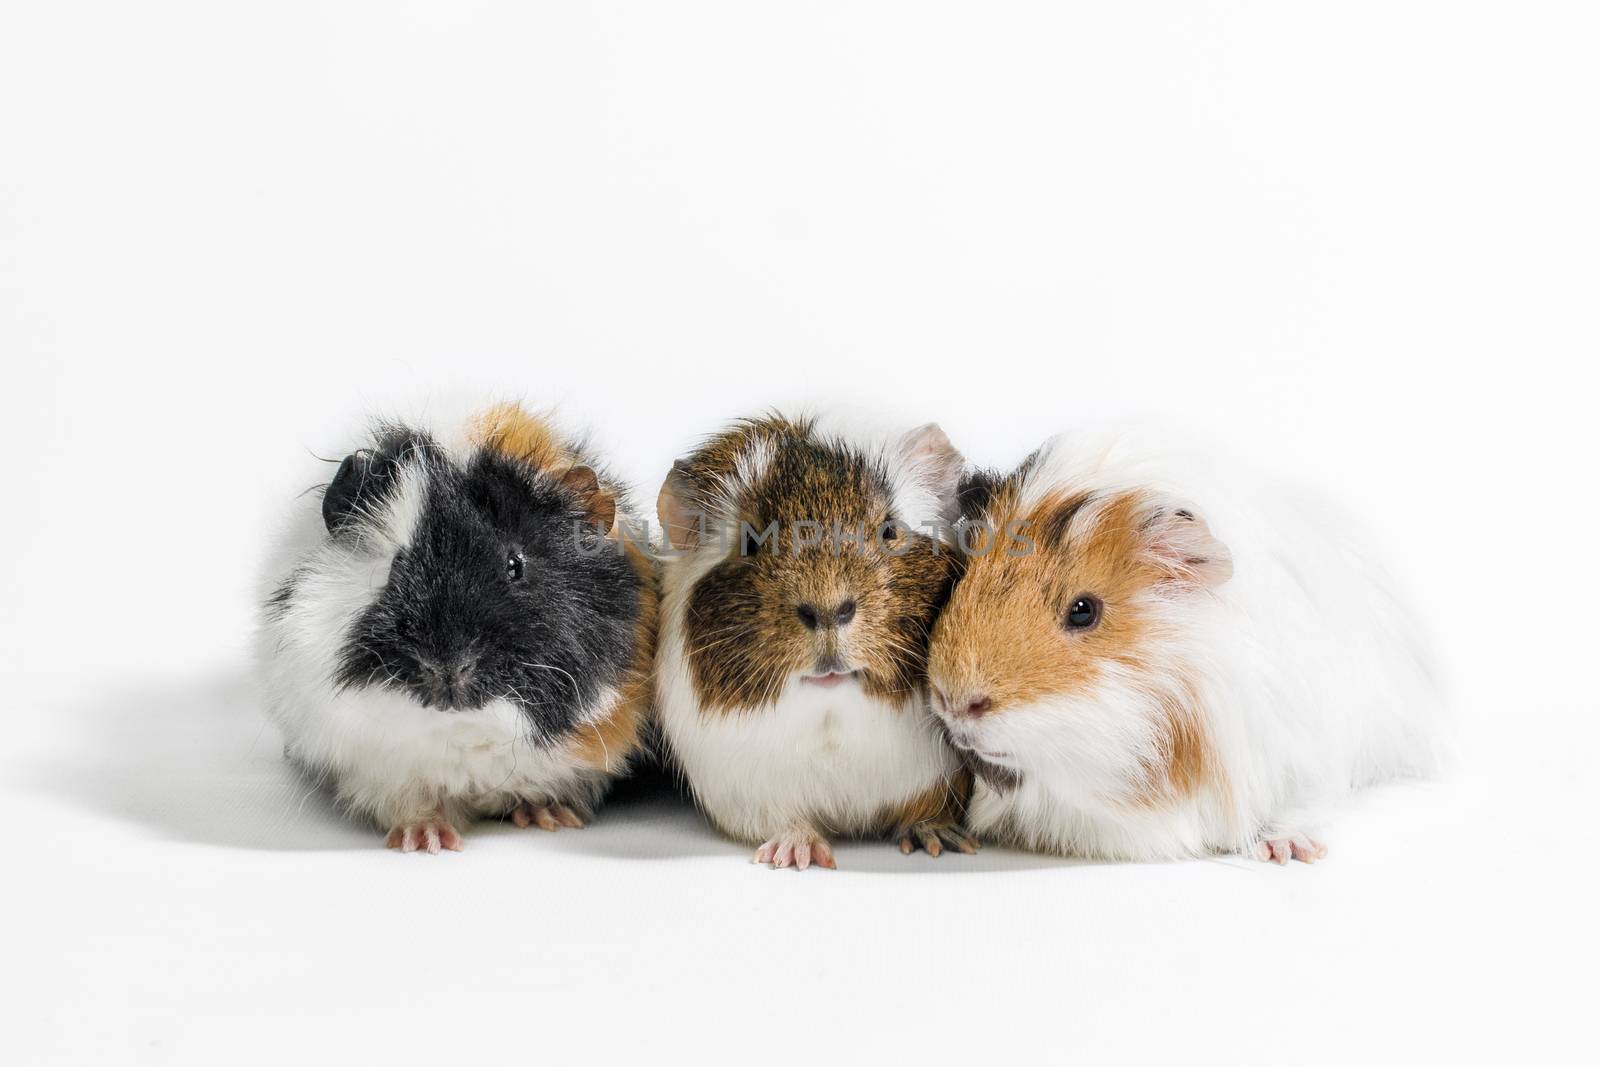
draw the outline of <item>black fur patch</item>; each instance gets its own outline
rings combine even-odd
[[[1060,547],[1067,547],[1067,536],[1073,521],[1083,508],[1096,499],[1094,494],[1085,493],[1069,499],[1041,521],[1040,537],[1044,543]]]
[[[996,487],[1005,480],[1005,476],[993,471],[978,469],[965,471],[959,483],[957,498],[960,518],[967,520],[977,520],[983,517]]]
[[[330,533],[337,533],[343,528],[376,510],[397,490],[405,464],[413,459],[434,463],[443,462],[443,453],[428,436],[398,425],[383,425],[379,429],[375,448],[355,452],[342,460],[332,480],[324,492],[322,511],[325,524]]]
[[[297,584],[303,579],[303,569],[296,569],[281,582],[268,597],[266,603],[266,610],[268,618],[276,620],[282,617],[287,611]]]
[[[341,490],[332,535],[360,537],[360,524],[349,518],[372,512],[367,492],[392,493],[404,464],[421,464],[426,472],[424,505],[411,543],[397,555],[376,601],[358,618],[348,636],[337,681],[344,686],[384,686],[408,692],[427,707],[474,709],[495,698],[506,698],[524,710],[537,737],[549,742],[570,730],[603,686],[619,684],[632,659],[642,582],[617,545],[583,526],[584,504],[554,478],[493,452],[479,452],[462,468],[424,435],[400,430],[351,468],[361,475],[353,497]]]
[[[1018,772],[988,762],[974,755],[964,753],[966,764],[976,777],[990,786],[994,791],[1003,795],[1015,790],[1021,783],[1021,777]]]

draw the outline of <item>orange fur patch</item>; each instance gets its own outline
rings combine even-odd
[[[967,557],[965,571],[936,625],[929,657],[930,676],[952,701],[966,702],[981,695],[992,701],[992,716],[1052,697],[1088,693],[1109,669],[1137,676],[1155,669],[1144,654],[1154,621],[1140,603],[1155,585],[1172,580],[1172,570],[1150,544],[1149,501],[1135,491],[1096,497],[1085,494],[1058,494],[1021,515],[1017,513],[1018,484],[1011,482],[995,487],[983,518],[995,531],[1020,518],[1019,531],[1035,544],[1030,553],[1011,555],[1003,535],[996,544],[973,543],[982,554]],[[1187,701],[1151,690],[1158,707],[1163,763],[1148,770],[1140,801],[1155,802],[1194,791],[1211,775],[1215,760],[1189,685],[1167,678],[1167,688],[1190,695]],[[1097,625],[1082,631],[1067,630],[1062,623],[1071,604],[1082,595],[1097,598],[1103,606]]]
[[[1197,698],[1185,684],[1182,688],[1188,699],[1167,698],[1160,701],[1160,758],[1156,765],[1147,767],[1146,788],[1134,799],[1138,803],[1153,805],[1188,796],[1209,783],[1221,781],[1214,750],[1197,709]]]
[[[643,747],[646,727],[650,719],[653,695],[651,676],[657,639],[659,594],[659,576],[656,562],[631,541],[624,541],[622,547],[643,581],[636,629],[633,659],[616,703],[610,713],[600,721],[580,728],[570,743],[573,756],[587,766],[614,773],[624,769],[629,759]]]
[[[484,447],[541,470],[570,466],[572,460],[549,421],[529,413],[516,403],[504,403],[490,408],[475,419],[474,434]]]

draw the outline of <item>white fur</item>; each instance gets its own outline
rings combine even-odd
[[[1157,664],[1150,675],[1110,669],[1092,692],[994,711],[976,720],[947,719],[964,744],[1004,756],[993,761],[1021,774],[1021,785],[1007,793],[979,784],[968,823],[980,835],[1063,853],[1147,860],[1252,849],[1264,836],[1315,829],[1333,804],[1357,786],[1435,769],[1436,691],[1414,627],[1386,577],[1342,524],[1325,511],[1265,486],[1250,486],[1248,471],[1235,466],[1213,475],[1188,452],[1174,465],[1122,438],[1060,437],[1048,442],[1022,490],[1023,509],[1054,493],[1153,488],[1192,508],[1233,555],[1233,577],[1214,588],[1149,593],[1144,606],[1155,620],[1145,653]],[[1179,802],[1152,805],[1137,798],[1151,764],[1160,764],[1158,699],[1181,677],[1196,687],[1201,715],[1221,772],[1209,786]]]
[[[411,466],[381,514],[363,516],[360,536],[348,547],[326,536],[318,494],[308,493],[298,501],[271,555],[263,599],[292,571],[300,574],[293,597],[283,612],[263,611],[257,639],[257,663],[267,711],[284,733],[286,754],[332,785],[345,806],[387,828],[442,814],[449,820],[503,814],[522,801],[565,804],[587,812],[599,798],[609,775],[578,763],[566,747],[538,745],[527,718],[511,703],[500,699],[475,710],[446,712],[425,708],[407,695],[370,686],[338,690],[333,682],[341,649],[355,619],[380,593],[395,554],[409,543],[421,508],[424,488],[421,470]],[[459,458],[470,447],[460,422],[450,421],[434,437]],[[604,718],[619,697],[607,689],[583,715],[587,723]]]
[[[852,680],[824,690],[793,678],[772,707],[703,712],[695,689],[684,644],[684,615],[689,592],[719,557],[707,551],[668,568],[663,599],[664,611],[656,681],[661,728],[699,804],[719,827],[732,836],[756,843],[797,828],[856,835],[879,827],[887,813],[938,786],[956,770],[958,764],[929,717],[922,694],[895,703],[870,697]]]

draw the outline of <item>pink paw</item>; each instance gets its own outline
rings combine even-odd
[[[898,829],[895,834],[900,852],[908,856],[919,846],[932,857],[938,857],[948,848],[954,848],[965,854],[974,854],[979,846],[977,840],[953,824],[944,822],[920,822]]]
[[[405,852],[425,851],[431,854],[438,854],[442,849],[460,852],[463,848],[463,838],[450,824],[440,817],[431,817],[420,821],[397,824],[388,833],[385,843],[387,847]]]
[[[1301,832],[1271,833],[1256,844],[1254,854],[1257,859],[1284,865],[1292,858],[1309,864],[1325,857],[1328,851],[1325,845]]]
[[[510,813],[512,821],[519,827],[524,828],[534,825],[546,831],[554,831],[561,827],[580,829],[585,826],[584,820],[572,809],[559,803],[539,804],[532,802],[524,802]]]
[[[761,845],[756,852],[752,862],[771,865],[773,869],[783,869],[791,866],[803,871],[814,862],[821,868],[836,869],[835,859],[828,842],[810,830],[791,830],[779,835]]]

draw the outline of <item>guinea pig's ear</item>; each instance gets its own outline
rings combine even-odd
[[[675,462],[662,484],[657,501],[657,513],[672,547],[679,550],[689,549],[698,544],[700,525],[700,513],[692,506],[695,498],[692,478],[687,464],[681,460]]]
[[[1143,517],[1142,527],[1150,555],[1167,580],[1174,583],[1207,588],[1218,586],[1229,580],[1233,573],[1233,561],[1229,548],[1215,536],[1193,507],[1174,501],[1153,501]]]
[[[327,530],[331,533],[336,531],[360,505],[361,493],[371,471],[372,460],[369,453],[358,452],[347,456],[342,460],[331,482],[325,490],[322,502],[322,513]]]
[[[960,518],[959,491],[965,459],[953,445],[943,430],[935,423],[928,423],[903,434],[897,445],[898,452],[917,482],[936,496],[943,521],[953,523]],[[902,517],[904,521],[923,522],[925,517]]]
[[[585,510],[591,522],[600,529],[609,533],[614,523],[616,514],[616,503],[614,494],[601,487],[596,472],[586,465],[575,465],[562,475],[560,481],[564,489],[573,494]]]

